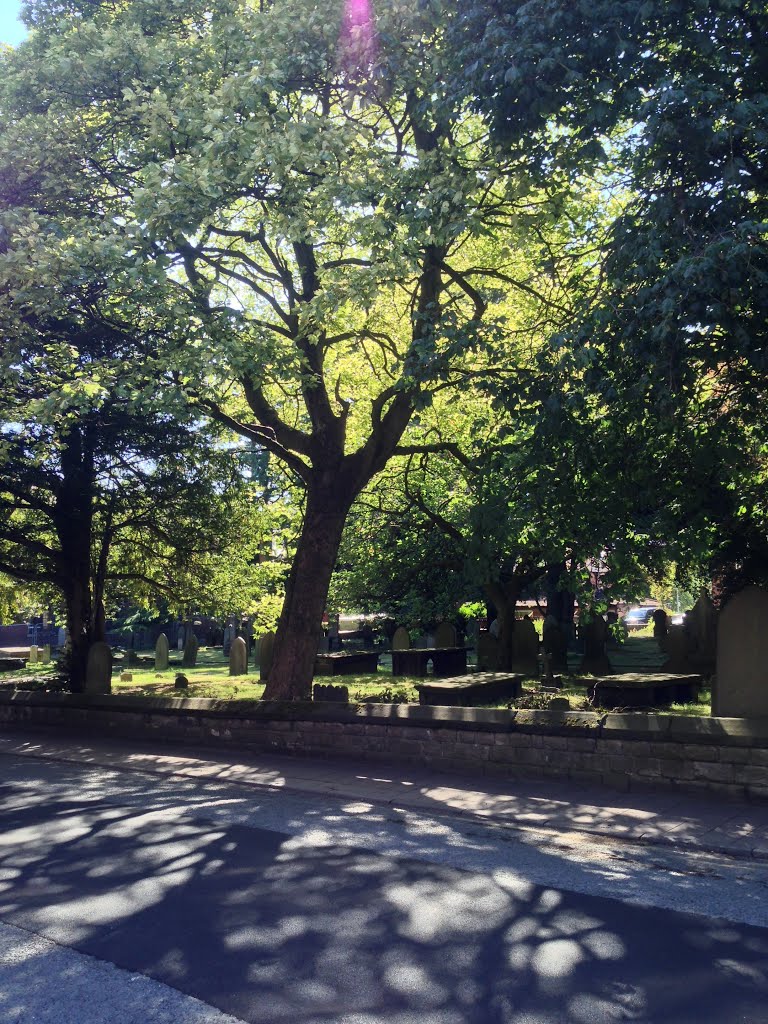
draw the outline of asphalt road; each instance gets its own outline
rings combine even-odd
[[[234,1020],[263,1024],[587,1024],[632,1021],[648,1024],[768,1024],[768,869],[698,855],[637,851],[586,839],[579,848],[517,837],[481,823],[423,817],[365,803],[250,791],[231,784],[210,784],[3,755],[0,762],[0,1019],[11,1024],[159,1024],[225,1024]]]

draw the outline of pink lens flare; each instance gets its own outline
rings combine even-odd
[[[376,44],[375,20],[371,0],[345,0],[344,14],[340,41],[347,52],[345,62],[350,70],[354,67],[360,68],[371,62],[374,55]]]

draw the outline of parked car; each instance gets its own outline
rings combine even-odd
[[[629,609],[622,620],[628,630],[641,629],[653,623],[653,613],[658,610],[658,606],[642,606]]]

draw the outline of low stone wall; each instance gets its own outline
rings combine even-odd
[[[768,719],[706,718],[663,715],[494,710],[406,705],[342,705],[330,703],[290,703],[125,696],[92,696],[21,692],[0,694],[0,729],[43,727],[91,732],[101,739],[111,735],[229,749],[331,756],[337,755],[427,766],[445,772],[467,772],[498,777],[549,777],[601,783],[620,789],[671,788],[715,793],[740,798],[768,800]]]

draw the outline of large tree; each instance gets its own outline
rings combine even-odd
[[[5,91],[16,107],[16,136],[55,138],[54,149],[82,153],[82,180],[89,183],[103,219],[104,242],[118,259],[144,266],[153,260],[167,288],[169,312],[187,319],[190,337],[174,354],[182,383],[211,416],[280,457],[305,490],[304,522],[286,589],[267,696],[296,697],[308,692],[321,617],[344,523],[352,501],[396,452],[414,412],[437,391],[458,385],[474,372],[467,355],[503,332],[503,320],[488,309],[499,288],[545,294],[551,283],[546,270],[518,277],[509,246],[550,210],[548,194],[531,194],[524,166],[492,143],[486,122],[445,86],[455,58],[445,44],[445,27],[454,15],[439,3],[379,5],[376,14],[303,0],[284,0],[259,7],[237,0],[200,3],[85,4],[39,4],[32,9],[37,32],[12,62],[11,86]],[[59,250],[75,245],[52,227],[47,238]],[[493,233],[501,244],[478,244]]]

